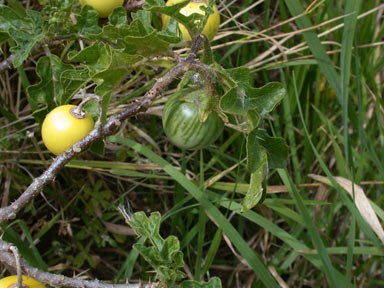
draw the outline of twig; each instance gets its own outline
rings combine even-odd
[[[185,60],[188,61],[192,60],[197,57],[196,56],[200,48],[202,40],[203,41],[204,36],[200,35],[198,35],[194,40],[189,54],[187,59]]]

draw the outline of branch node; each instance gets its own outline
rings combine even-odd
[[[121,125],[121,121],[118,119],[114,119],[114,123],[116,126],[120,126]]]

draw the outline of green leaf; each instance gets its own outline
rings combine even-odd
[[[78,53],[69,57],[70,61],[77,62],[82,62],[84,66],[88,69],[90,78],[91,78],[101,85],[106,86],[106,89],[113,89],[122,79],[125,75],[131,71],[131,66],[138,61],[142,59],[140,56],[126,54],[119,50],[111,48],[109,45],[100,42],[86,48]],[[101,80],[103,81],[97,81],[97,79]]]
[[[153,32],[144,36],[135,36],[131,35],[124,38],[125,43],[136,47],[138,55],[147,56],[158,54],[164,54],[165,51],[168,51],[169,45],[169,43],[163,40],[158,36],[156,31],[153,31]]]
[[[74,70],[74,67],[70,65],[62,63],[62,61],[57,56],[53,55],[40,57],[36,67],[36,72],[41,81],[37,84],[27,87],[28,98],[36,104],[46,103],[50,108],[56,107],[55,106],[64,104],[67,102],[63,101],[63,93],[64,91],[60,79],[61,73],[66,70]]]
[[[8,31],[10,36],[14,39],[17,44],[17,46],[10,49],[13,52],[15,52],[15,57],[13,63],[15,67],[19,67],[24,61],[24,60],[28,58],[30,52],[35,46],[38,43],[44,39],[46,35],[43,32],[43,19],[41,13],[37,11],[31,10],[27,10],[27,14],[32,21],[33,25],[33,29],[29,31],[21,30],[20,27],[15,28],[11,26]]]
[[[251,131],[255,129],[259,126],[261,119],[261,117],[259,113],[255,110],[249,110],[246,115],[246,118],[248,131]]]
[[[98,42],[73,55],[68,56],[70,61],[78,62],[82,62],[89,72],[89,79],[98,84],[94,92],[103,98],[103,120],[106,116],[106,109],[109,104],[110,99],[114,90],[131,70],[132,65],[142,59],[140,56],[127,54],[108,45],[102,42]]]
[[[155,212],[151,213],[149,219],[144,212],[141,211],[134,214],[133,219],[129,224],[138,234],[143,236],[151,240],[155,246],[159,249],[161,249],[163,240],[160,235],[159,231],[161,220],[161,216],[159,212]]]
[[[0,5],[0,31],[7,32],[7,34],[10,28],[11,28],[23,30],[32,31],[34,26],[33,27],[33,23],[31,19],[26,19],[20,16],[12,9],[7,6],[3,5]]]
[[[248,172],[252,173],[256,171],[260,166],[263,161],[263,155],[264,149],[259,143],[258,137],[258,133],[257,129],[255,129],[248,134],[247,141],[247,166]]]
[[[127,36],[124,37],[124,41],[129,45],[135,46],[137,53],[141,55],[146,56],[157,54],[164,54],[168,49],[170,43],[163,39],[164,37],[151,26],[151,12],[141,10],[136,13],[132,13],[133,20],[127,32]]]
[[[165,240],[160,236],[159,232],[161,220],[161,216],[159,212],[155,212],[151,213],[150,217],[147,217],[144,212],[141,211],[134,214],[132,218],[128,223],[135,231],[137,233],[143,237],[150,240],[153,246],[146,246],[145,243],[137,243],[133,246],[155,270],[157,274],[156,277],[162,283],[169,285],[172,285],[186,276],[178,269],[184,267],[183,254],[180,250],[180,244],[178,239],[174,236],[168,236]]]
[[[182,288],[221,288],[222,286],[220,278],[214,277],[210,279],[209,282],[205,282],[203,283],[192,280],[187,280],[182,282],[181,285]]]
[[[43,29],[43,22],[44,22],[42,14],[38,11],[34,10],[26,10],[27,16],[31,18],[29,19],[32,19],[34,29],[32,30],[37,34],[38,34],[42,33]]]
[[[264,147],[267,153],[268,157],[268,168],[271,169],[280,168],[284,168],[287,166],[287,162],[289,150],[288,146],[283,138],[276,137],[272,137],[268,136],[266,132],[258,130],[258,134],[259,144]]]
[[[272,111],[277,104],[282,100],[286,93],[285,89],[281,83],[272,82],[260,88],[253,88],[250,83],[251,75],[250,77],[251,72],[249,68],[240,67],[226,70],[227,76],[222,80],[228,83],[227,78],[233,80],[229,83],[232,87],[223,96],[220,102],[220,106],[223,111],[227,113],[244,115],[250,110],[254,109],[262,116]]]
[[[24,61],[24,60],[28,58],[30,52],[34,47],[35,45],[45,38],[45,35],[41,34],[37,34],[39,35],[29,33],[11,28],[9,32],[10,36],[17,42],[17,46],[16,47],[12,47],[10,50],[15,53],[15,57],[13,63],[15,67],[19,67]]]
[[[75,62],[82,62],[85,67],[89,70],[90,77],[100,72],[105,71],[108,67],[111,61],[110,51],[105,43],[99,42],[84,49],[77,53],[75,52],[69,53],[68,57],[70,61]]]
[[[160,252],[161,259],[166,259],[168,263],[175,267],[183,267],[184,265],[183,259],[183,255],[180,250],[180,244],[178,239],[174,236],[170,236],[165,239],[161,250],[160,251]]]
[[[16,67],[20,66],[27,57],[34,46],[46,37],[43,31],[43,19],[40,12],[31,10],[27,10],[27,20],[21,17],[8,7],[0,4],[0,33],[0,42],[7,40],[6,32],[10,37],[14,39],[18,46],[10,48],[11,52],[15,52],[15,57],[13,61],[14,66]]]
[[[98,84],[94,92],[103,98],[103,119],[105,119],[108,105],[113,92],[118,85],[125,79],[126,75],[130,73],[132,69],[132,65],[142,59],[139,55],[129,55],[125,53],[115,49],[110,49],[111,57],[111,61],[109,65],[105,70],[93,75],[92,79]]]
[[[101,36],[100,37],[101,40],[103,38],[111,40],[121,41],[123,40],[125,36],[129,35],[129,26],[122,26],[124,25],[118,26],[111,25],[107,25],[103,27],[103,31]]]
[[[70,17],[72,10],[74,0],[58,0],[56,1],[50,1],[50,5],[46,5],[43,9],[42,12],[46,21],[45,26],[50,35],[59,35],[63,37],[70,36],[75,37],[74,32],[75,24],[74,26]]]
[[[128,25],[127,10],[122,7],[118,7],[113,10],[112,14],[109,15],[109,18],[110,24],[118,28],[120,28],[127,27]]]
[[[132,13],[132,20],[129,26],[127,24],[124,20],[123,11],[116,9],[113,15],[110,16],[110,25],[104,26],[102,34],[94,35],[95,39],[111,42],[118,41],[118,47],[124,47],[126,52],[133,54],[138,54],[144,56],[158,55],[167,53],[170,44],[179,42],[181,37],[174,33],[176,28],[172,26],[160,32],[154,29],[151,24],[152,20],[152,13],[147,11],[140,10],[136,13]]]
[[[131,35],[146,35],[154,31],[154,29],[151,24],[151,18],[152,14],[150,12],[142,10],[140,10],[132,14],[132,21],[130,26],[131,32],[130,30]]]
[[[6,1],[8,6],[11,7],[14,12],[21,17],[27,16],[26,15],[26,10],[24,6],[18,1],[14,0],[8,0]]]
[[[4,43],[6,41],[10,38],[9,34],[4,32],[0,32],[0,44]]]
[[[83,87],[86,83],[90,81],[90,78],[88,69],[79,70],[69,69],[71,70],[66,70],[62,72],[60,79],[61,85],[63,89],[61,97],[57,100],[61,103],[68,103],[81,87]]]
[[[83,7],[79,16],[77,16],[77,23],[74,28],[77,33],[80,37],[83,36],[90,36],[93,34],[100,34],[102,31],[98,24],[99,20],[98,13],[93,9],[89,6],[87,5]]]
[[[263,194],[263,189],[262,184],[264,180],[266,174],[267,164],[267,154],[264,150],[260,150],[261,158],[259,165],[256,169],[251,175],[250,183],[249,188],[247,192],[243,201],[241,212],[245,212],[251,209],[259,203],[262,198]]]
[[[120,47],[125,47],[126,52],[133,54],[137,54],[145,56],[155,55],[167,53],[170,44],[180,42],[181,38],[180,33],[177,33],[177,23],[174,23],[162,31],[158,31],[152,27],[152,13],[147,11],[140,10],[136,13],[132,13],[132,20],[129,27],[124,19],[124,12],[117,8],[110,17],[110,25],[104,26],[103,31],[100,35],[95,36],[97,39],[109,41],[118,41]]]
[[[168,21],[168,24],[166,28],[158,33],[159,38],[170,43],[177,43],[181,41],[182,39],[182,35],[179,28],[177,21],[172,18]]]
[[[237,67],[230,69],[220,71],[225,73],[229,75],[227,76],[229,77],[235,82],[232,84],[234,88],[235,87],[240,83],[241,83],[244,85],[250,85],[252,77],[251,76],[251,71],[249,68],[245,67]]]
[[[136,55],[129,55],[123,52],[109,47],[110,58],[110,62],[108,66],[103,70],[97,73],[92,76],[93,79],[99,79],[103,82],[97,86],[97,91],[113,91],[124,79],[127,74],[131,72],[132,68],[131,66],[143,58]]]

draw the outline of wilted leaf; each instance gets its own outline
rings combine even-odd
[[[355,192],[355,204],[361,215],[372,229],[377,235],[384,245],[384,230],[379,220],[363,190],[359,185],[355,184],[349,180],[342,177],[334,177],[338,184],[352,197]],[[310,174],[309,176],[314,179],[325,184],[332,185],[330,180],[326,177]]]

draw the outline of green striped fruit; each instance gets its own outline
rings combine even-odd
[[[180,93],[175,93],[167,102],[163,111],[163,117],[162,119],[164,131],[170,141],[176,146],[182,149],[192,149],[190,150],[200,149],[213,143],[222,133],[224,126],[223,122],[217,114],[216,112],[212,111],[206,121],[202,123],[199,117],[199,107],[194,100],[188,97],[188,102],[179,99]],[[205,94],[203,90],[201,90],[201,94]],[[193,95],[197,95],[195,91]]]

